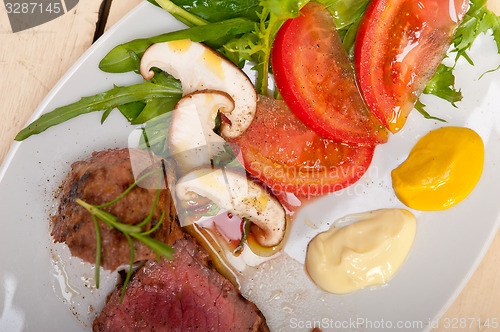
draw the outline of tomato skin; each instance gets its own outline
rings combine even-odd
[[[393,134],[403,127],[409,113],[413,108],[428,81],[432,77],[447,51],[457,26],[467,11],[469,0],[371,0],[360,23],[356,39],[354,51],[354,60],[358,83],[365,100],[372,111]]]
[[[300,120],[324,138],[340,142],[370,145],[387,142],[387,132],[379,121],[370,111],[364,102],[356,84],[351,63],[335,28],[334,20],[324,5],[310,2],[302,10],[302,15],[285,22],[278,32],[274,42],[271,57],[271,61],[276,84],[285,102]]]
[[[229,142],[237,144],[241,153],[241,160],[248,172],[275,190],[288,192],[304,196],[319,195],[339,190],[355,182],[366,172],[373,156],[374,146],[360,146],[334,142],[324,139],[302,123],[289,109],[283,101],[279,101],[263,96],[259,96],[255,118],[247,130],[241,135]]]

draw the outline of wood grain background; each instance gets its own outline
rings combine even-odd
[[[0,145],[0,162],[4,159],[16,134],[25,124],[37,106],[64,73],[92,43],[96,29],[106,30],[114,24],[125,14],[138,4],[140,0],[118,1],[106,0],[106,7],[101,0],[81,0],[75,8],[59,18],[34,28],[16,33],[12,33],[4,5],[0,4]],[[447,329],[443,327],[446,319],[474,318],[483,321],[494,318],[500,321],[500,232],[499,232],[482,262],[466,286],[441,319],[438,329],[432,331],[456,331],[457,329]],[[473,328],[459,329],[463,331],[483,331],[494,330],[476,324]],[[99,9],[109,7],[109,13],[104,13],[99,21]],[[491,3],[500,8],[499,1]]]

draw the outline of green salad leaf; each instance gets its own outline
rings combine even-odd
[[[140,59],[146,50],[151,44],[184,39],[190,39],[195,42],[204,42],[208,45],[214,48],[219,48],[233,36],[243,34],[254,30],[255,22],[249,20],[245,18],[235,18],[229,20],[166,33],[150,38],[136,39],[126,43],[116,46],[103,58],[99,64],[99,68],[105,72],[114,73],[121,73],[131,71],[137,71],[139,68]]]
[[[467,52],[471,47],[474,41],[480,34],[484,34],[491,29],[497,48],[499,54],[500,52],[500,18],[486,8],[487,0],[471,0],[469,9],[465,15],[463,20],[457,28],[453,39],[451,43],[451,52],[456,52],[455,64],[461,56],[465,59],[472,65],[474,64]],[[449,102],[456,107],[455,103],[462,100],[462,93],[454,88],[455,78],[453,74],[454,67],[448,67],[441,63],[437,70],[428,83],[423,93],[434,95]],[[424,104],[418,102],[415,108],[427,118],[438,119],[430,116],[426,111],[424,115]]]
[[[455,107],[456,107],[455,103],[462,100],[462,95],[460,91],[454,88],[455,82],[455,78],[452,72],[453,67],[449,67],[443,64],[440,64],[435,74],[429,81],[423,93],[432,94],[451,103]]]
[[[210,22],[217,22],[233,18],[246,18],[255,21],[258,19],[256,14],[260,11],[259,0],[205,0],[201,1],[185,0],[173,0],[172,2],[184,10]],[[154,0],[147,0],[150,2],[158,6],[158,3]]]
[[[141,112],[135,119],[130,122],[132,125],[136,125],[145,123],[163,114],[167,111],[172,111],[179,99],[175,98],[152,98],[146,102],[145,106]]]
[[[171,13],[176,19],[190,27],[193,27],[207,24],[209,22],[204,19],[198,16],[187,11],[181,7],[176,5],[175,3],[169,0],[155,0],[156,4],[157,4],[164,9]]]
[[[143,127],[141,128],[142,132],[138,147],[140,149],[149,149],[157,155],[162,156],[167,156],[168,146],[168,136],[169,130],[172,114],[171,112],[167,112],[145,123]]]
[[[339,34],[341,35],[342,42],[345,49],[348,54],[349,58],[352,59],[354,58],[354,47],[357,33],[361,19],[361,16],[359,19],[351,24],[347,28],[343,30],[339,30]]]
[[[33,135],[40,133],[49,128],[83,114],[98,111],[105,111],[127,103],[150,99],[156,97],[173,98],[180,99],[182,92],[176,85],[165,86],[147,82],[124,87],[115,87],[108,91],[91,96],[82,98],[78,101],[72,104],[57,108],[50,112],[43,115],[18,133],[14,140],[21,141]]]
[[[456,30],[454,38],[452,41],[452,52],[457,52],[457,58],[464,57],[469,63],[474,64],[466,53],[466,51],[470,49],[474,41],[480,34],[484,34],[491,29],[499,54],[500,52],[500,18],[495,15],[494,13],[487,9],[487,0],[470,0],[470,7],[462,22]]]
[[[145,107],[146,105],[146,101],[142,100],[138,100],[140,101],[136,101],[119,105],[117,107],[118,109],[126,119],[130,122],[131,122],[136,118],[138,117]]]

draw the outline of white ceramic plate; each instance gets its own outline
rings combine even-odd
[[[496,109],[500,103],[500,72],[491,73],[478,80],[481,73],[497,66],[500,61],[491,38],[480,38],[470,53],[477,64],[474,68],[459,62],[456,85],[462,89],[464,99],[456,109],[444,102],[428,96],[422,97],[430,114],[447,119],[447,124],[424,119],[414,111],[403,131],[392,137],[389,143],[378,147],[370,170],[359,182],[347,189],[315,201],[300,212],[294,224],[291,237],[283,255],[275,261],[248,272],[255,281],[243,285],[243,292],[261,308],[273,330],[286,331],[293,329],[308,330],[308,326],[315,324],[326,330],[365,330],[395,328],[404,323],[411,330],[419,331],[429,329],[429,323],[438,318],[461,290],[483,256],[498,228],[500,207],[495,197],[500,185],[500,175],[497,169],[500,164],[500,114]],[[418,221],[417,235],[413,249],[400,271],[387,285],[340,296],[322,293],[309,281],[302,267],[307,242],[316,234],[347,214],[382,208],[403,207],[391,190],[390,171],[405,159],[409,151],[419,138],[430,130],[445,125],[467,126],[477,131],[483,139],[486,147],[485,168],[480,182],[469,197],[454,208],[439,212],[414,212]],[[0,269],[0,331],[86,331],[60,298],[60,284],[54,277],[49,246],[48,217],[56,205],[54,195],[69,169],[72,162],[86,157],[94,150],[127,146],[127,138],[133,129],[115,110],[103,126],[99,125],[100,114],[87,114],[52,128],[21,143],[15,143],[0,170],[0,208],[2,219]],[[141,81],[136,74],[105,74],[98,69],[98,62],[114,46],[134,38],[146,37],[183,27],[164,11],[144,2],[125,17],[94,44],[62,78],[37,109],[30,121],[55,108],[75,101],[81,97],[109,89],[113,84],[124,85]]]

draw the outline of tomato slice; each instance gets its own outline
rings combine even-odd
[[[387,142],[387,132],[379,121],[370,111],[364,102],[356,84],[351,63],[335,28],[334,20],[324,5],[310,2],[301,10],[302,14],[296,18],[286,21],[278,32],[274,42],[271,57],[273,71],[276,84],[285,102],[300,120],[323,137],[335,141],[368,145]]]
[[[398,131],[403,127],[407,117],[446,53],[458,24],[462,19],[468,8],[469,0],[372,0],[366,10],[359,27],[355,44],[355,66],[359,86],[366,101],[372,111],[389,130],[394,133]]]
[[[358,180],[366,171],[371,161],[375,146],[359,146],[325,140],[301,122],[289,109],[283,101],[279,101],[263,96],[259,96],[255,118],[247,130],[237,138],[231,141],[239,147],[243,163],[248,172],[275,190],[289,192],[303,196],[318,195],[342,189]]]

